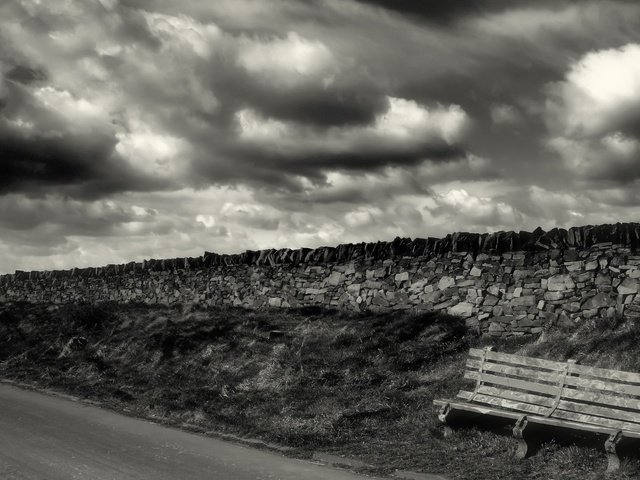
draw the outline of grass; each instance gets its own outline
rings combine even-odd
[[[357,457],[374,466],[374,472],[387,473],[397,468],[443,474],[456,479],[600,479],[607,464],[602,446],[547,443],[536,457],[522,461],[513,460],[515,442],[509,435],[472,428],[457,430],[452,438],[444,438],[431,400],[453,396],[465,384],[462,375],[468,347],[485,345],[484,341],[468,333],[460,319],[438,314],[371,313],[355,314],[311,308],[287,311],[204,310],[135,305],[73,305],[64,306],[0,304],[0,376],[30,382],[104,402],[114,408],[176,424],[186,422],[207,429],[255,437],[297,448],[296,454],[304,457],[316,450]],[[583,323],[575,331],[546,333],[538,339],[496,342],[498,350],[561,360],[575,358],[586,364],[640,371],[640,325],[618,319]],[[637,478],[640,469],[637,460],[629,462],[610,479]]]

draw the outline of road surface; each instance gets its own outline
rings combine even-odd
[[[199,479],[234,480],[365,480],[365,477],[264,451],[253,449],[212,438],[177,430],[62,398],[24,390],[0,383],[0,480],[186,480]]]

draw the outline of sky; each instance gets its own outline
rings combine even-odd
[[[554,0],[180,0],[2,0],[0,10],[0,271],[58,269],[217,253],[239,253],[248,249],[312,247],[407,237],[442,236],[455,231],[486,232],[640,221],[640,4],[634,0],[563,1]]]

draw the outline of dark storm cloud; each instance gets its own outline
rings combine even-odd
[[[54,218],[59,230],[63,230],[66,235],[92,235],[101,236],[113,233],[114,225],[132,221],[136,217],[129,209],[113,205],[103,201],[89,202],[69,199],[65,200],[51,196],[43,198],[30,197],[20,194],[10,194],[0,198],[0,226],[17,231],[27,231],[44,224],[50,223]]]
[[[6,93],[0,96],[0,156],[2,160],[2,175],[0,179],[0,193],[20,191],[45,192],[56,187],[58,193],[89,198],[100,197],[110,193],[131,189],[151,189],[162,188],[162,184],[145,178],[133,171],[120,157],[115,150],[117,141],[112,130],[108,128],[76,129],[56,111],[46,109],[22,86],[14,82],[31,83],[42,78],[36,71],[18,66],[12,68],[6,78]]]
[[[270,171],[285,171],[291,175],[301,175],[310,178],[318,177],[325,178],[318,172],[336,171],[373,172],[385,167],[396,166],[416,166],[427,160],[439,162],[454,161],[464,156],[467,152],[460,146],[450,145],[442,140],[437,140],[394,148],[386,148],[382,145],[361,151],[331,152],[333,151],[285,154],[277,152],[268,152],[258,146],[235,149],[233,153],[239,162],[245,162],[250,159],[248,167]]]
[[[382,91],[374,86],[363,83],[351,82],[324,88],[320,85],[300,85],[285,87],[264,85],[252,78],[245,78],[245,82],[232,82],[220,89],[216,88],[219,84],[214,84],[214,91],[227,92],[234,97],[239,104],[250,105],[265,115],[270,117],[324,127],[371,123],[374,118],[388,109],[388,102]]]
[[[43,71],[36,68],[32,68],[24,65],[15,65],[6,73],[5,78],[10,81],[13,81],[24,84],[29,84],[35,82],[42,81],[46,79],[46,75]]]
[[[519,2],[511,0],[459,0],[453,1],[431,0],[357,0],[365,5],[373,5],[404,14],[418,17],[425,20],[440,23],[447,23],[468,15],[479,14],[497,10],[504,9],[508,6],[514,6]],[[525,4],[531,2],[520,2],[518,3]]]
[[[541,8],[560,9],[569,5],[585,5],[593,2],[590,0],[465,0],[447,1],[439,0],[356,0],[364,5],[371,5],[426,21],[444,25],[470,17],[487,15],[513,9],[530,7]],[[631,3],[636,0],[622,0],[621,3]]]

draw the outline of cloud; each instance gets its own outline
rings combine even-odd
[[[584,137],[590,138],[609,134],[619,131],[623,133],[640,134],[638,127],[640,120],[640,44],[633,43],[618,48],[589,52],[571,66],[564,81],[553,84],[549,87],[550,98],[547,105],[550,125],[554,131],[560,131],[566,136],[579,138]]]
[[[270,82],[295,82],[295,76],[308,77],[318,77],[327,86],[333,81],[332,77],[335,73],[335,60],[330,50],[320,41],[306,39],[294,31],[290,31],[285,38],[274,38],[262,44],[258,39],[241,38],[239,47],[238,64],[252,74],[265,75]]]
[[[638,98],[640,9],[634,1],[398,1],[325,0],[321,2],[217,0],[215,6],[199,0],[119,0],[47,2],[26,1],[0,2],[0,224],[0,256],[9,268],[99,264],[136,259],[287,246],[294,247],[445,234],[453,230],[515,229],[604,220],[614,204],[618,220],[637,216],[640,147]]]
[[[504,202],[496,201],[489,197],[471,195],[464,189],[452,189],[443,194],[437,195],[434,199],[437,206],[430,211],[435,217],[446,216],[455,219],[456,223],[471,226],[483,226],[482,231],[487,227],[496,227],[520,223],[520,219],[518,213],[514,210],[512,206]]]
[[[593,180],[613,181],[623,183],[631,182],[640,177],[640,140],[626,136],[619,132],[592,139],[575,139],[563,137],[556,137],[549,140],[548,144],[551,149],[559,154],[566,167],[581,177]]]
[[[70,92],[46,86],[36,87],[29,91],[19,85],[3,81],[5,92],[0,110],[0,156],[3,160],[3,174],[0,180],[0,192],[45,190],[53,186],[59,186],[70,195],[91,197],[132,188],[144,189],[162,188],[163,184],[145,177],[116,152],[117,138],[99,106],[83,98],[74,97]]]
[[[589,52],[570,66],[563,81],[548,85],[547,118],[550,134],[547,144],[550,149],[558,154],[566,167],[579,176],[594,181],[630,182],[640,177],[640,128],[640,44],[633,43],[618,48]]]
[[[490,114],[493,122],[497,125],[517,125],[523,122],[523,118],[517,108],[511,105],[498,104],[492,106]]]
[[[303,170],[310,167],[331,168],[368,169],[395,164],[415,164],[424,159],[447,159],[462,154],[462,145],[471,120],[458,105],[426,107],[411,100],[389,97],[387,111],[377,116],[371,125],[329,129],[324,131],[306,128],[296,124],[263,117],[251,110],[240,110],[236,117],[239,129],[239,139],[243,145],[280,158],[290,168]]]

